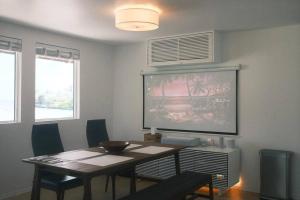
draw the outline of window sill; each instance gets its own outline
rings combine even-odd
[[[42,119],[36,119],[35,122],[50,122],[63,121],[78,120],[81,118],[77,118],[71,117],[73,118],[56,118]]]
[[[20,121],[0,121],[0,125],[4,125],[15,124],[19,124],[22,122]]]

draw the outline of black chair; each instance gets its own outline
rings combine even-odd
[[[87,120],[86,133],[89,148],[99,146],[99,143],[107,141],[109,141],[109,139],[106,127],[106,123],[105,119],[97,119],[93,120]],[[115,174],[113,174],[107,175],[106,179],[105,192],[107,192],[108,188],[109,180],[110,176],[112,180],[112,190],[113,200],[115,200],[115,179],[117,175],[120,176],[127,177],[131,178],[130,187],[131,192],[134,192],[135,188],[135,174],[134,169],[131,169],[127,170],[123,170]]]
[[[95,120],[89,120],[87,121],[86,132],[88,144],[89,147],[96,147],[102,142],[109,141],[109,139],[106,127],[106,123],[105,119],[97,119]]]
[[[54,123],[55,124],[47,124],[33,125],[32,132],[32,145],[34,156],[38,156],[50,154],[54,154],[59,153],[64,151],[63,145],[61,141],[60,135],[59,133],[58,124]],[[41,187],[51,190],[56,192],[57,196],[57,200],[64,200],[64,191],[78,186],[82,185],[82,180],[78,178],[70,176],[61,175],[45,171],[41,171]]]

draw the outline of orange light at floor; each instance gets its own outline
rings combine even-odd
[[[203,187],[199,188],[196,192],[202,194],[208,194],[209,192],[209,187]],[[213,188],[214,193],[218,193],[220,191],[216,188]]]
[[[241,189],[243,185],[243,180],[241,176],[239,179],[239,182],[235,184],[235,185],[230,188],[229,187],[230,191],[234,191],[229,194],[232,196],[238,195],[236,193],[240,194],[239,193],[239,192]],[[196,192],[200,194],[208,194],[209,192],[209,187],[202,187],[200,188],[196,191]],[[220,191],[219,189],[215,188],[213,188],[214,193],[219,193]]]
[[[239,182],[235,184],[232,188],[237,189],[241,189],[243,185],[243,179],[241,176],[239,179]]]

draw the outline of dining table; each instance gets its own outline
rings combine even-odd
[[[174,156],[174,163],[177,175],[180,174],[180,164],[179,151],[186,147],[186,146],[137,141],[130,141],[130,145],[123,151],[116,153],[107,152],[103,147],[96,147],[62,152],[58,154],[33,157],[22,159],[23,162],[33,164],[34,166],[34,176],[31,200],[40,200],[41,176],[41,171],[47,171],[63,175],[73,176],[82,179],[84,191],[83,200],[92,200],[91,187],[91,179],[98,176],[113,174],[123,170],[130,169],[134,172],[135,167],[140,164],[150,161],[169,156]],[[131,183],[130,195],[136,191],[135,181]],[[135,179],[136,174],[132,172],[132,180],[136,180]]]

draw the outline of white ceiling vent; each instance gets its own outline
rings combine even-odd
[[[215,32],[211,31],[211,32],[198,33],[167,37],[154,39],[148,41],[148,66],[157,67],[161,66],[176,65],[201,64],[199,63],[210,63],[217,62],[217,51],[219,50],[218,45],[218,36]]]

